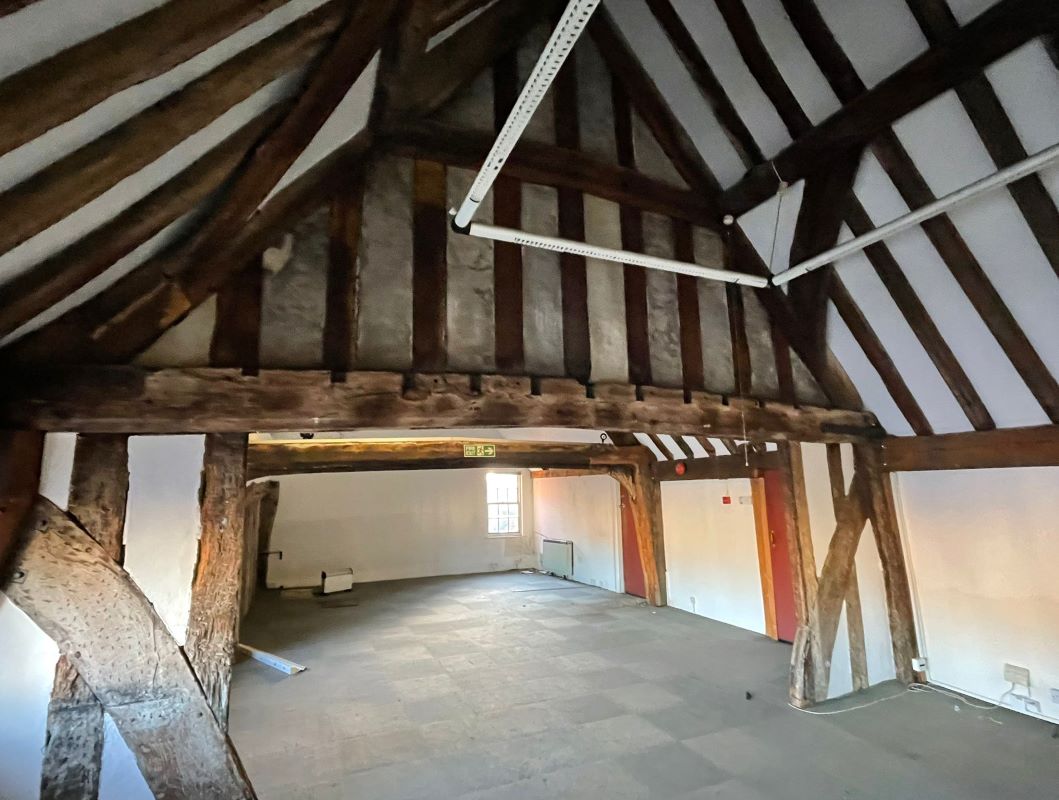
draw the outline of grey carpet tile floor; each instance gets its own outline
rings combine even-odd
[[[261,593],[243,625],[242,641],[305,664],[310,670],[290,678],[252,660],[236,665],[232,690],[230,733],[262,800],[526,800],[568,798],[688,800],[703,798],[804,798],[844,800],[1059,798],[1059,744],[1049,725],[1004,711],[955,710],[953,701],[938,695],[912,694],[838,716],[810,716],[786,706],[790,648],[752,633],[676,610],[649,608],[636,598],[536,574],[515,572],[366,584],[349,593],[320,598],[305,590]],[[841,703],[855,704],[901,691],[889,683]]]

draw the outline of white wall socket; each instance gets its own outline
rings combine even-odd
[[[1054,687],[1050,689],[1051,702],[1055,704],[1059,704],[1059,688],[1054,688]]]
[[[913,657],[911,660],[913,672],[926,672],[927,668],[927,659],[924,657]]]
[[[1006,663],[1004,665],[1004,680],[1021,686],[1030,687],[1030,672],[1028,668],[1018,666]]]

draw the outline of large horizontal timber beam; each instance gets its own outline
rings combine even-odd
[[[263,370],[253,376],[236,369],[196,368],[152,370],[124,366],[10,371],[0,398],[0,427],[54,431],[158,433],[351,430],[368,427],[406,428],[471,427],[566,427],[618,431],[737,437],[755,440],[860,441],[880,437],[885,433],[871,413],[810,407],[627,384],[584,385],[574,380],[483,375],[352,372],[340,376],[324,371]]]
[[[888,437],[882,441],[882,469],[889,472],[993,468],[1059,466],[1059,425],[1040,426],[910,437]]]
[[[487,457],[465,456],[464,444],[483,444],[481,440],[455,440],[421,439],[387,442],[333,441],[272,441],[251,443],[247,449],[247,475],[249,479],[284,475],[417,469],[516,468],[604,468],[615,465],[635,466],[647,463],[651,453],[643,446],[621,447],[610,445],[489,440],[494,455]]]
[[[945,92],[980,73],[991,64],[1034,38],[1055,33],[1059,28],[1059,5],[1051,0],[1002,0],[945,41],[931,48],[867,92],[852,101],[784,149],[768,162],[755,166],[738,182],[723,193],[720,203],[729,214],[741,215],[776,193],[779,177],[790,184],[830,165],[835,150],[866,145],[900,118]]]

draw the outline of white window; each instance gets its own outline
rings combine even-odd
[[[511,535],[519,535],[521,531],[520,494],[520,473],[497,473],[491,472],[486,474],[488,534],[500,536]]]

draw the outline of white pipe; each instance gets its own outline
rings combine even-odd
[[[558,72],[580,36],[593,12],[602,0],[570,0],[556,28],[553,32],[469,191],[455,215],[455,225],[460,228],[466,228],[489,190]]]
[[[773,277],[772,282],[777,285],[781,285],[850,254],[858,252],[870,245],[908,228],[919,224],[992,189],[1004,186],[1042,169],[1059,158],[1059,143],[1002,170],[966,186],[862,235],[841,244],[803,262]]]
[[[712,268],[675,260],[587,244],[580,242],[479,223],[471,223],[468,232],[471,236],[574,255],[632,265],[702,278],[761,288],[768,286],[768,278]]]

